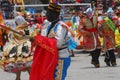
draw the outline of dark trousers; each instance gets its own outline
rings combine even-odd
[[[90,52],[90,53],[92,57],[92,62],[96,62],[94,63],[99,64],[99,58],[101,51],[101,49],[95,49],[95,50]]]
[[[116,62],[116,57],[114,53],[114,49],[110,50],[108,50],[105,54],[105,62]]]

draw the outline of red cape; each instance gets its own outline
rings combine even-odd
[[[30,74],[30,80],[54,80],[54,71],[56,67],[58,60],[58,50],[56,46],[57,43],[56,40],[57,39],[44,37],[40,35],[37,35],[34,40],[35,44],[37,44],[34,54],[33,62]]]

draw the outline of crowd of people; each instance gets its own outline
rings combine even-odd
[[[116,50],[118,50],[118,55],[120,55],[120,40],[119,42],[120,36],[120,8],[115,9],[114,10],[112,6],[108,8],[106,12],[103,13],[100,11],[95,7],[89,7],[85,10],[83,11],[79,11],[78,9],[73,12],[70,20],[65,21],[61,15],[61,6],[55,3],[50,3],[47,10],[46,15],[42,18],[40,14],[34,15],[26,15],[19,12],[16,13],[14,18],[16,26],[13,30],[13,26],[6,26],[5,22],[3,17],[2,10],[0,10],[0,40],[1,52],[2,56],[0,58],[0,65],[4,71],[17,74],[16,75],[16,80],[21,80],[20,77],[21,71],[27,71],[30,75],[30,80],[61,80],[65,80],[65,79],[67,75],[67,70],[68,70],[71,63],[71,57],[75,56],[74,49],[83,50],[91,54],[91,64],[93,64],[95,68],[99,68],[101,66],[99,61],[99,57],[103,51],[105,53],[105,57],[104,62],[105,62],[107,66],[117,66],[115,51]]]

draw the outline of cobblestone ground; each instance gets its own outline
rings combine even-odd
[[[66,80],[120,80],[120,58],[117,58],[117,64],[119,64],[115,67],[107,67],[105,63],[104,62],[104,56],[100,56],[100,66],[101,64],[100,68],[94,68],[94,66],[90,64],[91,56],[88,55],[90,54],[77,54],[79,53],[75,54],[75,57],[72,57],[72,60],[71,65],[68,71],[68,74]],[[4,70],[0,70],[0,80],[15,80],[15,74],[4,72],[2,71]],[[21,80],[29,80],[29,76],[27,72],[22,72]]]

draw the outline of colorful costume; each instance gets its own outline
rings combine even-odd
[[[34,60],[33,58],[33,63],[31,72],[30,76],[30,80],[44,80],[42,79],[47,80],[65,80],[65,78],[67,74],[67,70],[70,64],[71,59],[70,59],[68,50],[67,49],[68,45],[66,44],[67,40],[67,32],[68,32],[66,28],[66,27],[63,26],[59,20],[59,16],[61,7],[60,6],[55,4],[56,3],[50,3],[49,7],[48,5],[48,10],[46,14],[47,20],[52,23],[47,27],[46,31],[46,35],[45,36],[47,37],[44,37],[40,35],[38,35],[38,36],[34,38],[34,42],[38,44],[37,45],[36,50],[40,49],[40,51],[38,51],[34,51],[36,52],[35,55]],[[36,63],[37,63],[37,58],[39,61],[39,58],[42,58],[41,60],[39,64],[37,65],[33,64]],[[46,57],[43,58],[41,57],[42,55],[46,55]],[[48,73],[48,72],[49,69],[51,73],[52,74]],[[51,65],[49,66],[45,66],[45,64],[47,65]],[[47,62],[48,59],[50,63]],[[39,52],[41,51],[43,52],[41,53]],[[50,67],[52,67],[51,70],[50,69]],[[31,74],[33,73],[35,72],[35,74]],[[40,54],[40,57],[39,55],[37,54]],[[51,60],[55,59],[54,60],[54,61]],[[44,63],[44,64],[41,63],[45,62]],[[53,51],[55,52],[50,52]],[[57,57],[58,54],[58,59]],[[36,67],[37,69],[34,68]],[[38,47],[39,45],[39,49]],[[41,50],[45,50],[43,51]],[[58,53],[57,51],[58,49]],[[56,58],[55,56],[56,54]],[[47,56],[48,58],[46,58]],[[45,58],[47,59],[44,59]],[[44,74],[45,73],[47,74]],[[35,75],[36,74],[38,75]]]
[[[86,12],[86,15],[88,16],[85,16],[81,19],[80,24],[80,28],[79,26],[81,35],[83,35],[83,48],[85,51],[89,51],[91,53],[92,59],[91,63],[95,65],[95,67],[99,67],[99,60],[100,50],[101,52],[100,47],[101,47],[100,43],[98,30],[97,23],[97,18],[98,18],[96,14],[92,12],[91,8],[88,8]],[[90,15],[88,14],[89,12],[91,12],[89,13],[94,15]]]
[[[78,29],[80,18],[78,15],[79,15],[79,12],[77,11],[75,11],[74,14],[71,19],[72,26],[70,27],[72,27],[72,31],[76,34],[77,29]]]
[[[75,10],[74,12],[73,10],[73,15],[70,22],[72,23],[70,24],[72,24],[70,28],[74,34],[76,36],[74,37],[75,43],[76,41],[79,46],[80,44],[80,40],[79,40],[81,36],[78,31],[78,28],[80,19],[79,15],[79,11]],[[73,54],[73,51],[72,52]]]
[[[116,14],[118,17],[118,29],[115,33],[115,38],[117,50],[118,52],[117,57],[119,57],[120,59],[120,9],[118,9],[116,10]]]
[[[32,56],[30,51],[31,47],[31,42],[27,39],[22,39],[22,36],[19,35],[15,33],[10,32],[12,33],[9,33],[8,38],[9,42],[5,44],[7,45],[4,46],[4,49],[1,61],[1,66],[3,67],[4,71],[12,73],[17,73],[19,71],[23,71],[27,69],[25,68],[31,67],[32,61]],[[20,28],[20,26],[16,28],[16,30],[21,32],[21,35],[23,32],[23,34],[25,33],[22,26]]]
[[[117,28],[118,19],[114,14],[114,12],[110,7],[107,13],[107,16],[109,17],[105,17],[101,22],[100,20],[101,26],[101,30],[100,28],[101,32],[101,36],[103,37],[103,46],[106,54],[105,57],[105,61],[108,67],[109,66],[112,64],[112,66],[115,66],[116,64],[116,58],[114,53],[115,45],[116,47],[115,36],[115,31]]]
[[[118,17],[118,26],[117,24],[118,30],[116,30],[115,34],[116,46],[116,47],[120,48],[120,9],[116,10],[116,13]]]

